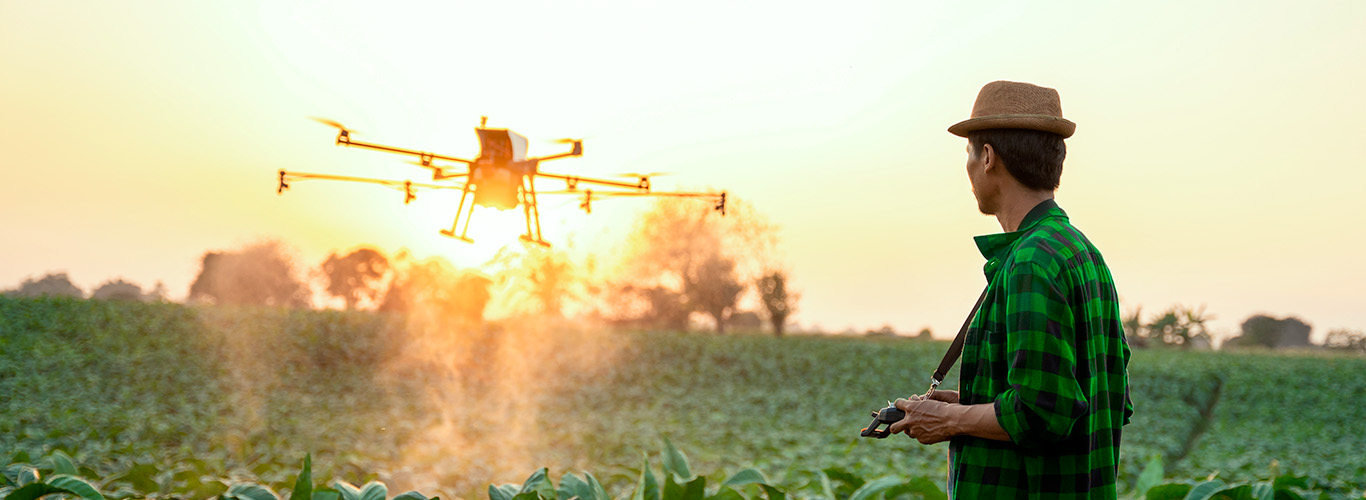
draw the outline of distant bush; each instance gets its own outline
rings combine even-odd
[[[20,285],[18,289],[10,292],[14,295],[24,297],[34,297],[47,296],[62,297],[85,298],[84,292],[73,284],[66,273],[50,273],[37,280],[27,279]]]
[[[1289,347],[1306,347],[1311,345],[1308,340],[1312,329],[1311,325],[1293,316],[1278,319],[1264,314],[1258,314],[1250,317],[1242,323],[1241,328],[1242,334],[1225,342],[1223,346],[1234,347],[1252,347],[1256,346],[1272,348]]]
[[[238,251],[224,252],[208,252],[203,256],[201,270],[190,289],[189,300],[209,302],[219,304],[251,304],[275,306],[304,307],[308,305],[306,286],[296,277],[295,269],[289,257],[278,243],[268,242],[255,244]]]
[[[1359,330],[1335,329],[1328,333],[1323,345],[1328,348],[1342,350],[1366,352],[1366,334]]]
[[[141,289],[138,285],[128,282],[120,278],[120,279],[108,281],[96,288],[91,295],[91,299],[102,300],[129,301],[144,301],[145,297]]]

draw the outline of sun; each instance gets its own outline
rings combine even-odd
[[[463,234],[473,241],[468,242],[442,235],[440,231],[451,229],[455,219],[456,211],[453,203],[413,204],[417,210],[406,222],[409,243],[405,244],[423,254],[444,256],[459,267],[479,267],[489,262],[502,248],[527,244],[520,237],[526,233],[526,218],[521,207],[505,210],[476,206],[470,219],[468,230]],[[460,228],[465,228],[464,214],[461,216]]]

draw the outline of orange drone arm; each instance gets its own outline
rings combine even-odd
[[[421,166],[430,167],[431,160],[440,160],[472,164],[473,160],[465,159],[409,149],[388,146],[357,141],[352,140],[349,136],[349,131],[345,130],[341,130],[337,137],[336,142],[339,145],[414,156],[418,158],[421,162]]]
[[[288,172],[282,169],[279,173],[277,194],[283,194],[283,191],[289,189],[291,181],[313,180],[331,180],[374,184],[405,191],[405,204],[411,202],[415,197],[415,188],[432,189],[464,189],[464,184],[444,185],[417,183],[410,181],[403,181],[322,174],[298,172]]]
[[[573,148],[571,152],[548,156],[536,158],[532,160],[538,161],[542,161],[581,156],[583,153],[582,141],[575,140],[577,141],[573,141]]]
[[[579,183],[625,188],[642,189],[648,191],[648,184],[640,183],[633,184],[624,182],[590,178],[552,174],[538,172],[534,175],[538,177],[544,177],[553,179],[564,180],[570,187],[570,191],[575,190],[575,186]]]

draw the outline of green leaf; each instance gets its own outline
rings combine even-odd
[[[391,500],[437,500],[437,497],[429,497],[417,491],[409,491],[398,495]]]
[[[514,484],[504,484],[506,485],[498,486],[490,485],[489,488],[488,493],[490,500],[512,500],[513,497],[517,495],[519,491],[519,487]]]
[[[26,463],[31,461],[31,457],[26,451],[22,449],[15,453],[9,463]]]
[[[1218,479],[1213,479],[1199,483],[1191,488],[1190,492],[1186,495],[1185,500],[1208,500],[1221,490],[1225,488],[1225,483]]]
[[[1275,493],[1271,480],[1252,485],[1249,492],[1252,499],[1257,500],[1273,500]]]
[[[768,500],[786,500],[786,496],[785,493],[775,487],[765,484],[760,484],[761,488],[763,489]]]
[[[849,500],[870,500],[875,498],[888,489],[903,483],[902,478],[892,477],[884,477],[866,483],[856,490],[849,498]]]
[[[313,491],[311,472],[311,453],[308,453],[303,460],[302,466],[291,491],[291,500],[311,500]]]
[[[845,469],[837,467],[831,467],[822,470],[823,477],[827,478],[827,483],[823,483],[822,486],[829,488],[831,498],[842,499],[847,498],[852,495],[854,491],[863,486],[865,481],[862,477],[857,476]]]
[[[1148,490],[1161,483],[1165,475],[1163,458],[1159,455],[1154,455],[1149,461],[1140,474],[1135,484],[1134,493],[1141,495],[1145,494]]]
[[[110,482],[121,481],[130,483],[134,489],[143,492],[153,492],[158,491],[160,487],[155,478],[160,473],[156,467],[149,464],[136,464],[123,474],[110,480]]]
[[[48,458],[52,465],[54,474],[66,474],[75,476],[79,474],[70,457],[64,452],[58,450],[53,452]]]
[[[340,496],[341,500],[359,500],[360,496],[360,492],[358,488],[347,481],[341,480],[337,480],[332,483],[332,487],[337,491]]]
[[[18,486],[22,486],[34,483],[40,482],[41,476],[39,472],[36,468],[29,466],[22,466],[19,470],[16,481]]]
[[[95,486],[83,479],[69,474],[59,474],[53,476],[46,481],[49,484],[69,491],[82,498],[89,500],[106,500],[104,496],[97,490]]]
[[[884,492],[884,498],[891,499],[910,494],[915,494],[927,500],[947,500],[947,494],[933,481],[924,477],[915,477],[908,481],[893,487]]]
[[[715,494],[705,498],[705,500],[745,500],[743,496],[731,488],[722,486]]]
[[[212,479],[207,481],[203,482],[193,489],[190,496],[193,498],[209,498],[216,497],[226,492],[229,485],[222,480],[216,479]],[[140,494],[135,493],[127,496],[143,496]],[[112,496],[117,499],[117,494]],[[134,490],[124,488],[129,491]]]
[[[377,481],[371,481],[365,485],[360,491],[359,496],[359,500],[386,500],[387,496],[387,486],[385,483]]]
[[[680,451],[666,438],[665,441],[665,448],[662,454],[662,464],[664,471],[678,476],[681,480],[686,481],[690,480],[693,476],[686,456]]]
[[[14,490],[4,497],[4,500],[35,500],[46,495],[57,493],[68,494],[74,494],[74,493],[62,488],[44,483],[34,482],[18,488]]]
[[[1221,500],[1253,500],[1252,491],[1252,485],[1245,484],[1235,485],[1225,485],[1225,487],[1215,492],[1211,497]]]
[[[682,495],[675,500],[702,500],[705,496],[705,486],[706,480],[705,476],[698,476],[684,485],[683,484]],[[609,497],[604,500],[611,500]]]
[[[592,497],[593,498],[584,500],[613,500],[611,496],[606,492],[604,487],[601,484],[591,473],[585,472],[585,475]]]
[[[264,485],[248,483],[239,483],[230,486],[224,495],[230,496],[242,500],[281,500],[279,496],[272,490]]]
[[[1292,487],[1305,488],[1305,489],[1309,488],[1307,476],[1295,476],[1290,474],[1286,474],[1277,477],[1274,479],[1273,484],[1274,489],[1278,491],[1285,491]]]
[[[657,481],[652,471],[648,460],[648,456],[643,458],[640,475],[635,490],[630,500],[660,500],[660,489]]]
[[[534,491],[525,492],[515,495],[512,500],[540,500],[539,492]]]
[[[548,478],[548,468],[541,468],[528,477],[524,482],[518,494],[532,492],[536,493],[541,497],[549,500],[553,500],[557,498],[555,487]]]
[[[827,499],[832,500],[836,499],[834,490],[829,477],[824,470],[816,469],[812,471],[816,474],[818,482],[820,485],[823,493]]]
[[[728,487],[732,487],[750,484],[768,484],[767,480],[761,472],[752,468],[747,468],[736,473],[722,483],[722,488]]]
[[[123,487],[105,495],[107,499],[114,500],[121,500],[131,498],[142,498],[146,496],[145,494],[137,491],[129,487]],[[208,495],[196,495],[196,498],[207,498],[216,497],[227,490],[225,484],[221,490]]]
[[[310,500],[341,500],[341,492],[335,489],[329,488],[320,488],[314,490]]]
[[[561,500],[567,500],[573,497],[578,497],[585,500],[592,494],[588,483],[572,473],[564,473],[563,477],[560,477],[560,488],[556,490],[557,496]]]
[[[1190,484],[1174,483],[1153,486],[1146,493],[1145,500],[1183,500],[1192,488]]]

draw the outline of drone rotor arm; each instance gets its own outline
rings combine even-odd
[[[536,172],[535,176],[566,181],[566,182],[575,185],[582,183],[604,186],[633,189],[638,189],[640,184],[637,184],[602,179],[598,179],[582,177],[560,175],[540,172]]]
[[[344,141],[338,143],[345,146],[412,156],[417,157],[419,161],[430,165],[430,161],[439,160],[462,163],[469,165],[475,162],[472,160],[415,150],[351,140]]]
[[[288,172],[282,169],[279,173],[279,180],[284,189],[288,189],[290,181],[317,180],[328,180],[374,184],[405,191],[413,188],[434,189],[464,189],[464,184],[449,184],[445,185],[421,183],[406,181],[335,175],[300,172]]]

